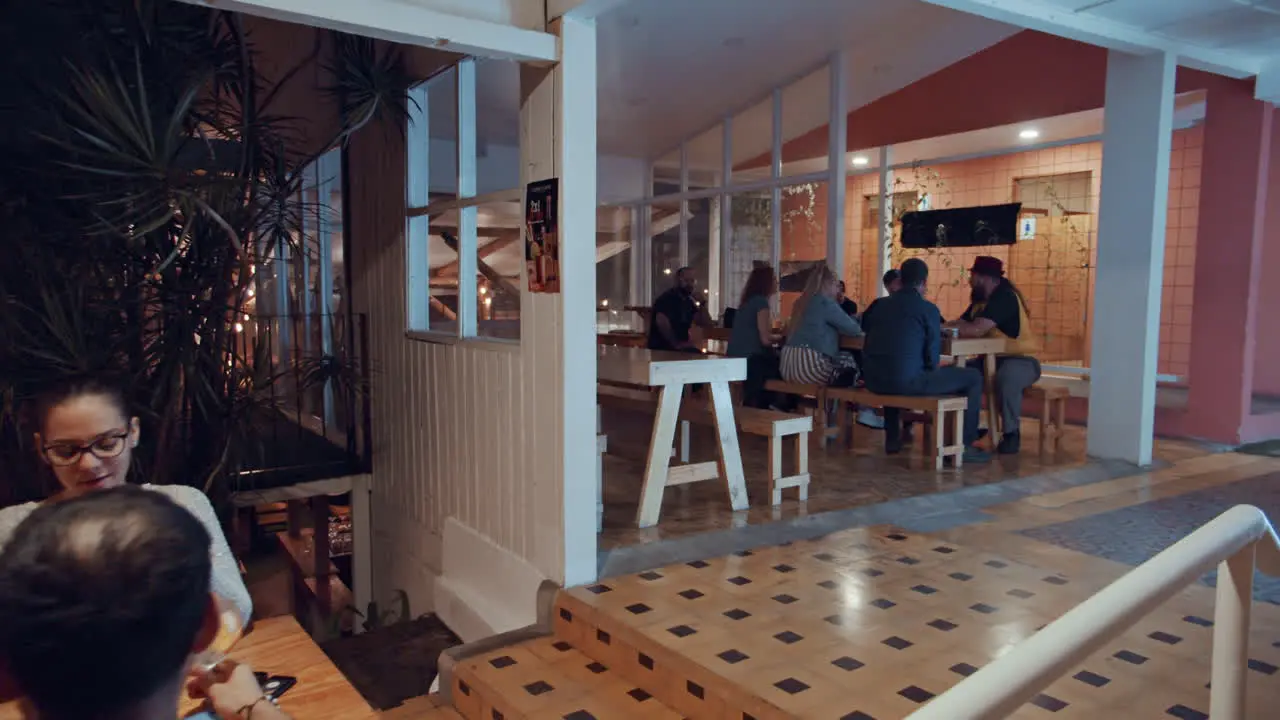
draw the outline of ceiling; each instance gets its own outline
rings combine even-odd
[[[598,39],[599,144],[601,153],[648,158],[665,154],[685,139],[710,129],[725,114],[757,106],[737,117],[735,136],[754,137],[756,142],[735,147],[735,160],[744,160],[768,149],[770,113],[767,104],[758,104],[776,88],[809,74],[836,50],[848,48],[851,59],[847,82],[850,108],[862,106],[1002,40],[1017,30],[1013,26],[911,0],[631,0],[597,19]],[[795,136],[827,122],[827,76],[811,77],[805,87],[788,91],[784,101],[784,135]],[[718,157],[719,143],[713,130],[697,146]],[[750,133],[752,125],[767,129]]]
[[[1079,14],[1112,21],[1176,41],[1212,50],[1225,50],[1243,55],[1280,56],[1280,0],[1046,0],[1048,4]]]

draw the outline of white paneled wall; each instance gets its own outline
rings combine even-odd
[[[374,590],[380,600],[399,588],[409,593],[414,613],[432,610],[435,579],[444,571],[443,552],[450,552],[451,565],[470,549],[442,547],[444,520],[451,516],[548,578],[562,582],[564,573],[562,473],[561,358],[557,329],[560,295],[522,295],[521,345],[435,344],[405,337],[404,137],[398,130],[371,126],[354,137],[348,153],[350,231],[355,310],[368,314],[372,378]]]

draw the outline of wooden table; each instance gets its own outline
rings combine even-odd
[[[660,514],[665,487],[720,478],[724,478],[732,510],[745,510],[748,503],[729,382],[746,380],[746,359],[601,345],[598,349],[598,382],[607,385],[658,389],[659,393],[658,407],[648,452],[642,494],[637,515],[637,525],[642,528],[656,525]],[[718,460],[714,462],[692,463],[671,467],[671,454],[685,387],[694,384],[709,384],[717,436]]]
[[[268,618],[257,622],[229,653],[230,657],[249,664],[255,671],[297,677],[297,682],[279,701],[280,708],[297,720],[371,720],[377,714],[291,616]],[[21,720],[23,716],[16,701],[0,705],[0,720]],[[181,717],[189,714],[197,705],[184,696],[179,710]]]

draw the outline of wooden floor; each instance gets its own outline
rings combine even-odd
[[[1041,457],[1036,450],[1039,435],[1038,422],[1023,420],[1023,452],[1015,456],[998,456],[988,464],[936,471],[922,454],[919,438],[909,452],[895,457],[883,453],[883,432],[857,426],[853,451],[836,446],[810,452],[811,479],[807,503],[798,501],[794,491],[784,491],[782,506],[771,507],[767,490],[767,442],[761,437],[741,436],[741,447],[750,503],[748,512],[732,512],[723,481],[709,481],[666,489],[658,526],[644,529],[636,528],[636,517],[652,420],[650,415],[605,408],[602,429],[608,437],[609,452],[604,459],[604,527],[598,539],[602,550],[692,536],[752,524],[770,523],[818,513],[867,506],[898,499],[1008,481],[1086,465],[1084,428],[1068,426],[1061,453]],[[1158,461],[1171,462],[1207,454],[1210,450],[1199,443],[1157,439],[1155,453]],[[709,428],[694,426],[693,461],[714,459],[714,436]],[[783,461],[789,464],[791,448],[787,446]]]
[[[1280,473],[1280,460],[1231,454],[1187,458],[1168,469],[1026,498],[988,510],[995,519],[930,535],[881,526],[843,531],[814,540],[770,547],[613,578],[560,593],[554,613],[555,635],[463,660],[451,682],[456,711],[469,720],[512,718],[790,718],[870,719],[903,718],[1123,574],[1130,567],[1014,534],[1021,530],[1077,519]],[[1063,676],[1012,718],[1207,718],[1213,589],[1197,583]],[[1255,601],[1249,663],[1249,718],[1275,718],[1280,696],[1280,606]],[[390,717],[457,717],[423,699],[416,714],[386,714]]]

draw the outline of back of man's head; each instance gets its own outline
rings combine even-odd
[[[905,288],[920,288],[927,282],[929,271],[928,265],[922,260],[918,258],[909,258],[903,262],[900,269],[902,286]]]
[[[93,492],[74,499],[37,508],[18,528],[0,556],[0,661],[43,718],[107,717],[124,712],[180,678],[210,606],[210,535],[190,513],[161,494],[130,486]]]

